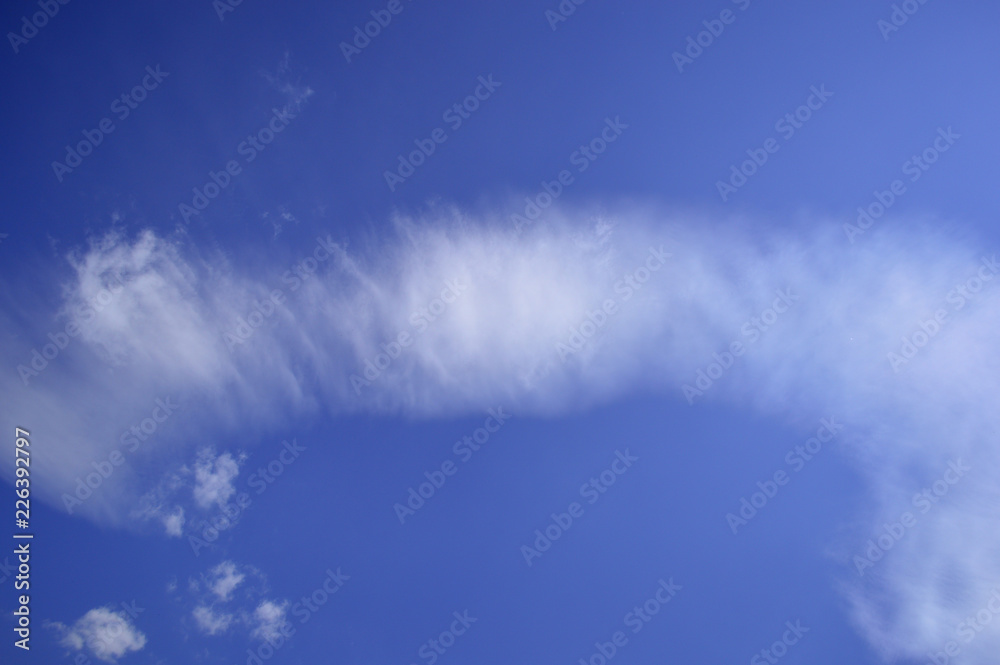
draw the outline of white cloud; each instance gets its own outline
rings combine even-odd
[[[183,528],[186,521],[184,508],[173,504],[171,499],[185,484],[189,472],[186,467],[182,467],[178,472],[170,472],[163,474],[159,483],[136,500],[129,513],[133,519],[142,521],[155,520],[162,524],[167,535],[171,537],[180,537],[183,533]]]
[[[192,614],[199,629],[204,633],[210,635],[216,635],[224,632],[228,630],[233,620],[233,616],[229,614],[215,612],[211,607],[205,606],[198,606],[193,610]]]
[[[68,629],[57,624],[65,633],[61,642],[67,648],[78,651],[86,649],[95,657],[104,661],[114,663],[118,659],[130,652],[142,650],[146,643],[146,636],[136,629],[125,615],[106,608],[96,608],[89,611]]]
[[[997,497],[988,480],[1000,474],[995,399],[1000,353],[995,341],[1000,322],[1000,278],[986,283],[958,309],[948,294],[975,275],[994,251],[912,220],[898,227],[885,220],[850,244],[837,225],[813,219],[811,229],[779,230],[767,224],[723,223],[695,215],[667,216],[642,209],[583,223],[555,213],[516,236],[505,221],[449,212],[396,221],[395,234],[358,250],[324,244],[266,266],[242,269],[218,255],[147,233],[132,241],[111,234],[74,258],[62,315],[25,345],[0,349],[9,367],[30,361],[32,347],[68,320],[80,325],[80,335],[25,389],[15,375],[0,375],[1,425],[13,429],[8,412],[37,424],[38,435],[62,444],[40,453],[52,479],[37,491],[54,503],[111,450],[137,414],[148,413],[156,395],[177,394],[188,406],[170,441],[151,441],[150,446],[175,446],[180,459],[214,433],[259,433],[290,416],[361,411],[454,414],[502,404],[513,413],[552,413],[585,407],[638,389],[659,390],[683,405],[682,388],[735,340],[747,341],[740,328],[770,306],[778,289],[791,289],[799,298],[699,400],[751,408],[801,424],[832,413],[848,425],[843,446],[871,481],[873,508],[842,548],[853,554],[880,526],[906,509],[912,494],[952,458],[963,455],[983,475],[962,482],[963,501],[943,503],[868,576],[846,582],[855,617],[873,643],[891,657],[924,656],[964,617],[976,611],[1000,577]],[[204,507],[230,496],[240,463],[227,453],[196,465],[195,500]],[[121,521],[136,477],[124,466],[80,510],[96,520]],[[948,322],[897,374],[886,358],[940,309],[948,311]],[[619,307],[586,343],[563,363],[556,345],[567,344],[609,298]],[[351,382],[402,332],[412,341],[357,394]],[[279,287],[286,301],[265,311],[253,333],[230,351],[225,338]],[[79,308],[101,297],[103,280],[117,271],[126,286],[94,316]],[[331,252],[303,282],[281,279],[291,264]],[[646,280],[642,268],[653,247],[673,255]],[[999,639],[983,634],[968,648],[996,651]],[[438,300],[450,282],[449,304]]]
[[[288,601],[261,601],[249,611],[243,607],[245,600],[252,598],[261,598],[267,590],[266,579],[260,571],[249,565],[239,565],[232,561],[223,561],[210,569],[198,579],[189,579],[189,592],[195,598],[192,616],[199,631],[208,635],[226,634],[231,628],[238,627],[246,629],[253,638],[271,639],[278,634],[286,622],[285,617]],[[245,587],[242,594],[233,594],[239,587]]]
[[[265,600],[260,603],[253,613],[253,620],[254,626],[250,636],[273,643],[282,637],[287,625],[286,612],[288,606],[287,602],[278,603]]]
[[[204,451],[195,465],[195,485],[193,489],[193,496],[200,507],[207,508],[213,505],[223,505],[235,491],[232,482],[239,473],[239,462],[233,458],[230,453],[224,453],[216,457],[209,451]]]
[[[168,535],[175,537],[180,537],[183,532],[183,528],[185,521],[184,509],[178,506],[172,513],[163,517],[164,526]]]
[[[245,574],[239,571],[235,563],[231,561],[224,561],[209,571],[207,585],[210,591],[216,595],[219,600],[224,602],[229,600],[233,591],[242,583],[245,578]]]

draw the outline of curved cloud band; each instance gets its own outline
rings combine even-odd
[[[834,413],[851,427],[846,449],[870,476],[876,501],[863,531],[837,555],[847,564],[886,523],[892,528],[908,510],[921,518],[921,528],[896,544],[892,562],[860,568],[857,580],[844,583],[860,627],[886,655],[924,657],[953,640],[960,623],[987,605],[1000,577],[997,491],[996,392],[1000,353],[995,343],[1000,317],[1000,266],[992,253],[923,228],[882,225],[849,242],[839,227],[819,221],[813,230],[755,232],[751,224],[633,210],[597,218],[566,211],[521,230],[449,210],[395,221],[393,235],[358,251],[324,234],[293,262],[246,269],[148,231],[131,240],[112,233],[69,259],[74,272],[62,302],[48,313],[52,329],[34,331],[33,344],[4,348],[5,427],[12,413],[37,423],[37,434],[60,444],[44,456],[53,478],[37,490],[59,505],[95,472],[103,490],[77,509],[95,520],[123,522],[136,498],[139,469],[157,456],[190,454],[183,434],[190,417],[167,423],[171,404],[192,414],[210,414],[216,427],[233,433],[292,413],[366,411],[435,415],[471,411],[498,401],[524,412],[551,413],[577,409],[641,387],[681,404],[721,400],[798,420]],[[974,465],[951,499],[922,514],[913,495],[943,477],[951,464]],[[977,632],[962,653],[996,653],[997,639]]]

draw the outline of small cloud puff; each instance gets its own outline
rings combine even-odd
[[[286,631],[288,623],[286,617],[288,602],[284,601],[280,603],[266,600],[261,602],[255,610],[252,619],[255,624],[250,636],[273,643],[278,641]]]
[[[204,606],[198,606],[193,610],[192,614],[199,629],[204,633],[208,635],[216,635],[224,632],[228,630],[233,620],[233,616],[230,614],[215,612],[212,607]]]
[[[133,626],[128,617],[123,613],[113,611],[109,608],[99,607],[89,611],[74,623],[72,627],[67,628],[61,624],[54,624],[65,633],[61,641],[63,646],[76,651],[88,650],[94,657],[106,662],[113,663],[128,653],[143,649],[146,643],[146,636]]]
[[[213,504],[223,506],[235,492],[232,482],[239,474],[239,467],[242,460],[234,459],[230,453],[224,453],[216,458],[211,451],[203,451],[195,466],[195,485],[193,489],[194,499],[201,508],[210,508]]]
[[[208,580],[207,584],[209,589],[220,601],[225,602],[229,600],[233,592],[244,580],[246,576],[238,570],[236,564],[231,561],[224,561],[209,571]]]

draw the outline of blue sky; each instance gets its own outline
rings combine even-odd
[[[511,2],[495,6],[403,0],[323,6],[226,0],[128,5],[45,0],[4,7],[4,221],[0,222],[0,416],[10,452],[0,457],[9,510],[14,512],[16,426],[30,431],[31,587],[17,591],[15,538],[0,556],[4,662],[165,664],[559,662],[988,663],[1000,644],[997,478],[998,191],[990,179],[1000,138],[995,119],[996,5],[984,2],[705,3]],[[30,593],[30,652],[14,646],[21,594]]]

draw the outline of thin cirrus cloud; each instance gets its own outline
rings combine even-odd
[[[888,656],[921,656],[947,642],[950,627],[979,609],[1000,577],[1000,563],[988,555],[1000,545],[995,494],[988,481],[998,469],[994,399],[1000,354],[993,342],[1000,317],[992,249],[941,235],[916,221],[903,228],[886,222],[849,242],[839,226],[816,219],[809,230],[756,230],[748,223],[633,209],[595,219],[567,209],[517,232],[496,218],[449,210],[398,218],[388,236],[357,249],[324,236],[298,258],[323,257],[310,277],[283,279],[288,263],[248,270],[147,230],[133,239],[112,233],[72,257],[73,274],[53,326],[76,320],[80,336],[25,388],[14,372],[0,380],[10,411],[39,423],[66,448],[50,452],[54,480],[41,490],[55,503],[96,460],[105,459],[128,425],[148,413],[157,397],[175,395],[186,415],[148,447],[173,451],[180,464],[194,452],[182,442],[185,423],[208,421],[227,433],[273,425],[288,415],[366,411],[440,415],[472,411],[497,401],[523,412],[556,413],[611,399],[637,388],[664,391],[679,401],[725,402],[797,421],[833,414],[851,427],[844,449],[871,479],[873,506],[861,530],[830,550],[846,562],[882,524],[908,509],[911,495],[943,472],[949,460],[962,456],[977,466],[955,491],[963,500],[941,504],[923,520],[919,534],[898,544],[891,560],[843,585],[856,619],[871,641]],[[681,392],[741,335],[741,328],[771,306],[780,291],[791,304],[723,376],[698,394]],[[138,468],[146,461],[142,450],[80,511],[94,519],[123,523]],[[195,462],[197,504],[217,502],[238,468],[216,460]],[[114,274],[125,286],[98,315],[85,321],[74,313],[100,293]],[[911,357],[890,362],[889,352],[910,355],[900,340],[934,328],[928,321],[943,309],[948,316]],[[3,350],[9,368],[30,357],[31,347]],[[985,634],[968,646],[968,654],[997,647]],[[977,291],[954,294],[979,276]],[[266,303],[277,288],[283,297],[273,308]],[[617,306],[602,320],[606,300]],[[391,345],[407,333],[406,348]],[[41,413],[65,414],[53,423]]]

